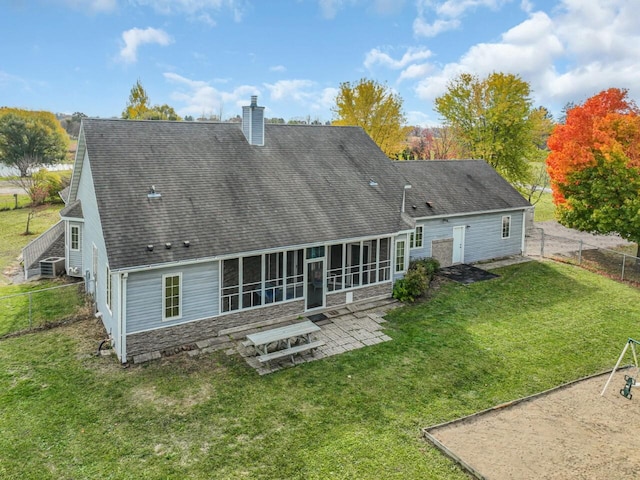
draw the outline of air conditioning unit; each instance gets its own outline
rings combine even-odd
[[[50,257],[40,261],[40,273],[42,277],[53,278],[63,274],[65,269],[65,257]]]

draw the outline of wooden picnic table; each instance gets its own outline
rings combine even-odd
[[[310,335],[321,330],[319,326],[308,320],[281,327],[246,335],[248,344],[254,346],[258,354],[264,356],[268,355],[267,346],[277,342],[279,347],[283,342],[287,345],[283,350],[291,349],[291,341],[298,338],[303,338],[307,344],[311,344]]]

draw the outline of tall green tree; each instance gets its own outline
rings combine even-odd
[[[402,109],[403,101],[401,97],[390,90],[387,86],[368,79],[362,79],[354,85],[349,82],[342,83],[336,99],[336,105],[332,110],[336,118],[332,121],[333,125],[361,126],[385,154],[391,158],[396,158],[403,150],[409,128],[405,126],[406,120]]]
[[[182,120],[180,116],[175,112],[174,108],[166,104],[160,105],[151,105],[146,91],[138,79],[135,85],[131,89],[127,105],[122,114],[122,119],[147,120]]]
[[[484,79],[465,73],[457,77],[448,85],[446,93],[435,100],[436,110],[443,118],[445,125],[450,126],[454,134],[457,143],[462,149],[465,156],[484,160],[492,166],[506,179],[516,185],[526,185],[530,179],[530,161],[543,161],[547,154],[544,142],[553,126],[545,109],[534,109],[532,105],[530,86],[517,75],[500,73],[493,73]]]
[[[69,137],[53,113],[42,111],[33,111],[10,108],[0,108],[0,162],[8,166],[19,169],[21,177],[25,177],[35,170],[47,164],[55,164],[65,160],[69,146]]]
[[[556,126],[548,142],[551,152],[547,160],[548,171],[552,181],[556,214],[560,223],[579,230],[602,234],[617,233],[624,238],[639,245],[637,256],[640,251],[640,109],[629,98],[626,90],[612,88],[604,91],[567,110],[565,122]]]

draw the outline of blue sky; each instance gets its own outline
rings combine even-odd
[[[258,95],[268,117],[328,121],[339,83],[367,78],[387,85],[401,96],[409,124],[432,125],[440,123],[432,101],[444,92],[449,81],[463,71],[485,76],[493,71],[516,73],[531,84],[535,105],[544,105],[557,115],[568,101],[578,103],[608,87],[628,88],[633,100],[640,97],[640,0],[164,0],[3,0],[0,9],[0,105],[104,117],[120,116],[126,105],[131,88],[139,78],[153,104],[170,104],[180,115],[219,115],[227,118],[239,114],[251,95]]]

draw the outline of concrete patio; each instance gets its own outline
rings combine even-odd
[[[385,321],[384,316],[388,311],[400,305],[396,300],[390,298],[352,305],[310,316],[321,329],[318,333],[314,334],[314,340],[324,341],[324,345],[316,349],[313,353],[307,352],[295,356],[293,365],[289,357],[266,364],[260,363],[256,357],[254,347],[244,345],[246,335],[258,331],[272,328],[276,325],[234,333],[227,341],[208,345],[202,344],[199,349],[187,353],[193,355],[223,349],[230,355],[235,354],[240,354],[250,366],[256,370],[260,375],[271,373],[295,365],[318,360],[349,351],[391,340],[383,331]],[[299,319],[293,319],[276,324],[280,326],[295,323]]]

